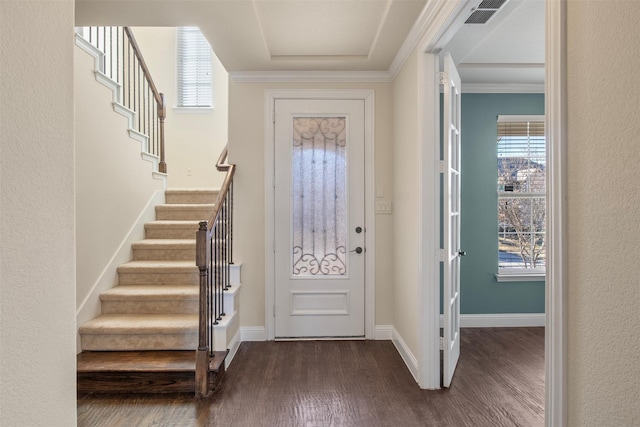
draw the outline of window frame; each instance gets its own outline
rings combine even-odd
[[[204,113],[212,111],[214,107],[213,86],[212,50],[208,42],[197,27],[190,26],[176,27],[176,104],[174,111],[180,113]],[[191,68],[185,71],[186,54],[190,55]],[[185,74],[193,75],[193,81],[185,81]]]
[[[544,281],[546,273],[546,261],[544,266],[535,268],[517,267],[500,267],[500,261],[498,258],[497,272],[495,276],[498,282]],[[547,213],[546,198],[546,186],[543,191],[532,192],[516,193],[509,191],[500,191],[498,182],[496,179],[497,203],[497,232],[498,244],[500,237],[500,203],[501,199],[518,197],[517,198],[533,199],[542,197],[544,201],[544,206],[545,222]],[[499,115],[497,119],[496,127],[497,131],[501,123],[528,123],[532,122],[545,124],[545,115]],[[546,182],[547,177],[546,164],[546,150],[542,150],[545,152],[545,169],[544,174]],[[546,227],[545,223],[544,234],[545,244],[547,238]],[[496,141],[498,145],[499,140],[500,134],[498,131]],[[498,152],[496,151],[496,159],[499,160]],[[544,143],[546,148],[546,136]],[[530,136],[527,130],[527,137]],[[524,158],[530,158],[529,155]],[[497,178],[499,173],[497,169]]]

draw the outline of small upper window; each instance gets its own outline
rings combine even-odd
[[[197,27],[178,27],[177,34],[177,79],[178,107],[212,107],[211,47],[205,38]]]
[[[499,116],[497,126],[497,179],[498,201],[498,278],[503,277],[527,276],[531,278],[544,276],[546,260],[546,233],[545,224],[546,202],[546,150],[544,124],[544,116]]]

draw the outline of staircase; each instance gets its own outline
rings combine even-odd
[[[118,267],[118,285],[100,295],[101,315],[81,326],[79,330],[82,352],[77,356],[78,392],[194,392],[195,353],[198,343],[199,271],[195,263],[196,234],[199,222],[208,219],[214,207],[217,190],[194,190],[167,190],[165,194],[166,204],[156,206],[156,220],[145,225],[145,239],[132,244],[132,260]],[[238,300],[240,285],[239,268],[232,265],[230,281],[231,286],[224,296],[225,317],[214,328],[213,355],[210,359],[209,368],[211,373],[210,388],[215,389],[223,378],[228,348],[236,349],[238,342],[236,335],[239,329]]]

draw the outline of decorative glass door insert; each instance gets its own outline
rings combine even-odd
[[[299,116],[293,117],[292,166],[291,234],[292,238],[292,277],[346,276],[347,272],[347,217],[348,213],[347,170],[347,117],[310,117]]]

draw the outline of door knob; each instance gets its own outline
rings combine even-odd
[[[362,232],[362,227],[359,226],[355,228],[355,232],[359,234],[360,233]]]
[[[357,254],[361,254],[363,252],[363,248],[361,247],[357,247],[353,250],[349,252],[356,252]]]
[[[458,253],[459,256],[465,256],[466,254],[466,252],[461,250],[459,250]]]

